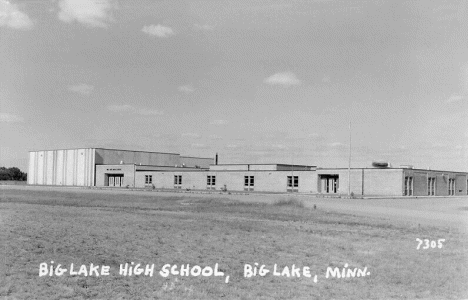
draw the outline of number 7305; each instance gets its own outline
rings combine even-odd
[[[418,241],[417,250],[419,250],[420,249],[422,244],[424,243],[424,245],[422,248],[422,249],[435,248],[442,248],[443,246],[443,244],[441,243],[445,242],[445,239],[438,239],[437,242],[434,240],[424,239],[424,240],[417,238],[416,239],[417,243]]]

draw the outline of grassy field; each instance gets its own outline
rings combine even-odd
[[[269,204],[240,202],[223,198],[186,197],[182,194],[171,196],[132,194],[81,193],[62,191],[36,191],[5,189],[0,192],[0,248],[2,252],[0,264],[0,298],[11,299],[391,299],[468,299],[468,270],[466,249],[467,234],[461,229],[447,227],[413,226],[376,218],[356,216],[303,207],[301,200],[289,198]],[[73,276],[67,273],[61,276],[39,276],[39,264],[52,261],[68,269],[72,262],[75,266],[94,264],[110,266],[110,276]],[[225,277],[162,276],[158,273],[164,264],[211,266],[219,263],[219,269],[229,276],[229,282],[225,283]],[[119,265],[131,262],[154,265],[154,276],[119,276]],[[370,274],[364,277],[344,278],[325,278],[327,267],[343,268],[346,263],[351,268],[367,269]],[[312,275],[317,275],[317,283],[312,278],[276,276],[271,275],[275,263],[281,273],[285,266],[308,266]],[[255,264],[265,264],[271,272],[263,277],[243,278],[244,264]],[[442,248],[417,249],[416,238],[433,240],[446,239]]]

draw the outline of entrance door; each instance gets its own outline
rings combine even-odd
[[[336,177],[333,177],[329,178],[329,189],[330,193],[337,193],[338,187],[338,178]]]
[[[321,193],[328,193],[328,182],[327,178],[322,177],[320,181],[321,185]]]
[[[320,184],[321,186],[319,190],[323,193],[338,193],[339,185],[339,175],[319,175],[320,177]]]
[[[113,187],[120,187],[124,184],[123,180],[124,176],[123,174],[109,174],[108,177],[108,186]]]

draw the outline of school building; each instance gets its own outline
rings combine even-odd
[[[351,193],[357,196],[453,196],[468,195],[468,173],[464,172],[418,169],[411,166],[391,167],[386,164],[374,164],[367,168],[324,168],[311,165],[272,164],[217,164],[217,158],[205,158],[185,156],[175,153],[167,153],[97,148],[78,148],[53,150],[29,151],[28,185],[43,185],[133,188],[172,189],[262,192],[323,194],[332,195],[347,195]]]

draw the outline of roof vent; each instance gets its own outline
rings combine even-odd
[[[372,164],[373,167],[376,168],[388,168],[389,166],[388,162],[382,161],[373,161]]]

